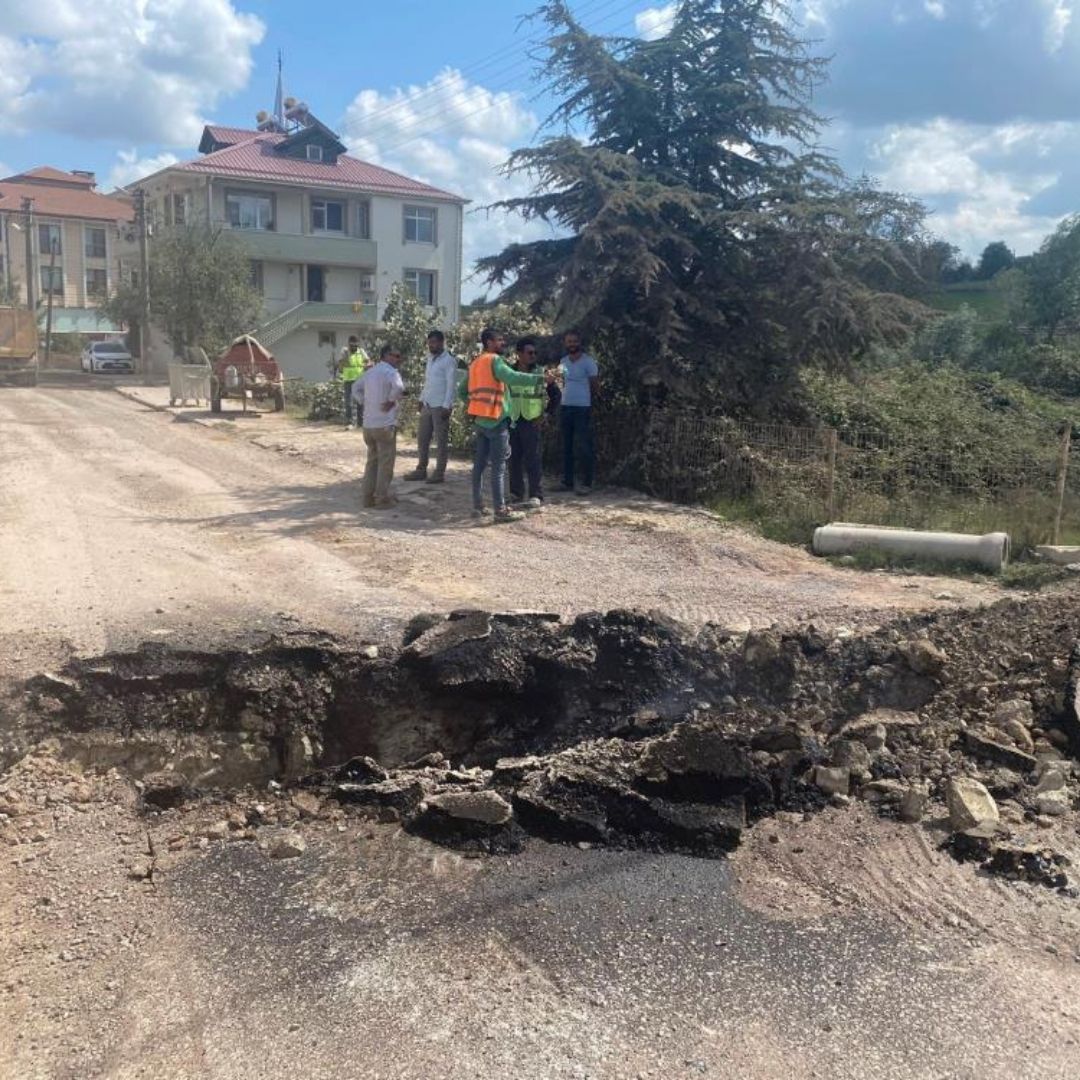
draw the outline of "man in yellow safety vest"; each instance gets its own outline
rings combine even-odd
[[[345,416],[345,427],[351,428],[356,426],[352,393],[353,384],[362,377],[370,362],[366,353],[360,345],[357,336],[350,336],[346,348],[342,350],[342,354],[339,364],[339,373],[343,383]]]

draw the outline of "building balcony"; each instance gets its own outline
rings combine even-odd
[[[227,230],[240,244],[251,259],[261,261],[330,266],[343,266],[374,269],[377,265],[377,245],[374,241],[349,237],[291,234],[274,231],[251,229],[229,229],[226,225]]]

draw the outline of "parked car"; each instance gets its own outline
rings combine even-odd
[[[82,371],[94,373],[113,372],[117,373],[132,372],[134,368],[133,360],[125,342],[115,341],[92,342],[82,352],[81,361]]]
[[[271,402],[274,411],[279,412],[285,408],[284,379],[280,366],[272,354],[250,335],[244,335],[234,340],[229,348],[212,365],[210,393],[211,411],[222,412],[222,398],[241,399],[246,410],[248,402]]]

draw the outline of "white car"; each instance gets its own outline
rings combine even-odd
[[[133,359],[126,345],[121,341],[105,341],[92,343],[83,350],[81,357],[82,371],[94,373],[110,372],[115,373],[131,373],[134,369]]]

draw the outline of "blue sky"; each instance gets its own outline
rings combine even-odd
[[[286,91],[307,100],[316,114],[341,132],[355,153],[463,193],[479,205],[523,190],[523,180],[507,181],[496,170],[510,149],[532,140],[545,104],[535,98],[534,70],[524,53],[537,29],[518,25],[533,0],[402,0],[394,5],[323,0],[318,5],[231,0],[0,0],[0,93],[7,104],[0,118],[0,175],[41,164],[96,170],[102,186],[131,181],[171,160],[191,156],[204,121],[243,125],[272,102],[277,48],[286,54]],[[973,256],[990,240],[1004,239],[1020,252],[1031,251],[1061,217],[1080,206],[1080,0],[793,0],[791,7],[822,53],[833,56],[832,77],[815,104],[833,120],[824,140],[851,172],[869,171],[888,186],[917,195],[933,208],[933,228]],[[574,0],[586,26],[611,33],[662,34],[669,9],[661,0]],[[467,257],[476,257],[512,240],[541,235],[544,226],[473,214],[467,226]]]

